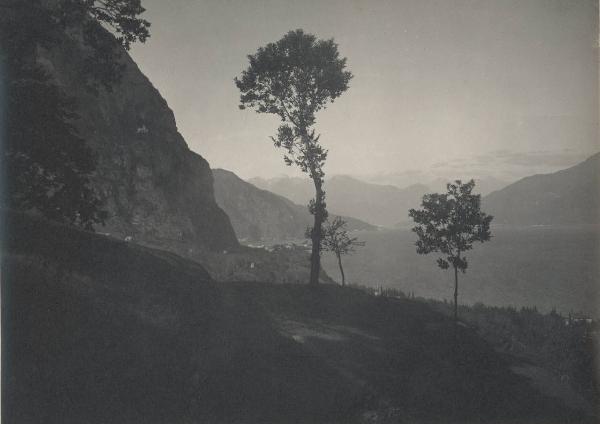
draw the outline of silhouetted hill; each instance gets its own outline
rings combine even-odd
[[[600,152],[576,166],[550,174],[536,175],[522,179],[502,189],[490,194],[483,199],[483,208],[494,216],[494,223],[499,224],[524,225],[563,225],[600,224]]]
[[[218,204],[229,216],[238,238],[256,241],[281,241],[295,239],[304,239],[305,229],[313,224],[313,218],[310,214],[307,207],[296,204],[284,197],[259,188],[241,179],[231,172],[223,169],[213,169],[215,197]],[[350,230],[375,230],[374,226],[353,218],[344,217]]]
[[[510,372],[508,364],[468,327],[460,327],[460,362],[452,361],[452,321],[423,303],[375,297],[359,291],[332,286],[313,288],[303,285],[215,284],[197,264],[174,255],[20,215],[9,215],[5,228],[2,255],[2,420],[8,423],[164,423],[179,422],[248,423],[481,422],[542,423],[577,422],[577,415],[563,407],[560,402],[542,397],[524,379]]]
[[[408,209],[419,206],[422,196],[430,190],[425,185],[416,184],[402,189],[389,185],[382,185],[367,183],[348,176],[335,176],[326,180],[325,185],[327,208],[333,213],[355,217],[374,225],[393,226],[408,220]],[[284,177],[267,180],[258,178],[249,181],[259,187],[287,197],[297,203],[306,203],[314,196],[309,179]]]

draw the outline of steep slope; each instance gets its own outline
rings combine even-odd
[[[592,156],[585,161],[573,167],[550,174],[536,175],[525,178],[501,190],[491,193],[483,199],[483,206],[490,213],[495,216],[494,222],[500,224],[523,225],[562,225],[595,224],[600,223],[600,153]]]
[[[213,169],[215,197],[218,204],[229,216],[238,238],[256,241],[282,241],[294,239],[303,239],[306,228],[312,225],[313,220],[306,206],[295,204],[286,198],[258,188],[251,184],[242,180],[233,173],[222,169]],[[375,227],[356,219],[344,217],[350,230],[373,230]]]
[[[314,187],[308,178],[304,178],[282,176],[284,177],[266,178],[256,177],[248,180],[248,182],[261,189],[267,190],[277,194],[283,196],[297,204],[307,204],[310,199],[314,198]]]
[[[417,184],[401,189],[396,186],[367,183],[348,176],[335,176],[326,180],[325,185],[327,206],[332,213],[354,217],[374,225],[393,226],[408,220],[408,209],[419,206],[422,196],[430,190],[425,185]],[[312,196],[310,181],[305,179],[284,177],[267,180],[259,178],[251,179],[250,182],[259,187],[286,197],[297,203],[306,203]]]
[[[199,265],[170,254],[14,214],[8,218],[2,254],[3,387],[2,422],[89,423],[168,423],[179,422],[246,423],[282,422],[297,423],[485,422],[538,423],[578,422],[577,414],[542,396],[508,369],[508,364],[470,329],[460,327],[461,361],[456,366],[451,359],[452,321],[423,303],[374,297],[355,290],[328,286],[316,288],[293,285],[238,284],[214,284]]]
[[[105,229],[97,228],[119,238],[130,237],[135,241],[183,252],[203,249],[216,250],[235,248],[238,244],[227,216],[217,205],[214,200],[212,175],[208,163],[199,155],[190,151],[177,129],[174,116],[166,102],[125,51],[120,52],[123,71],[122,80],[109,90],[100,89],[97,96],[87,89],[81,69],[85,69],[83,51],[87,48],[74,38],[64,35],[57,47],[49,51],[41,51],[39,60],[54,76],[68,94],[74,97],[79,118],[75,123],[81,135],[96,152],[99,163],[93,182],[106,202],[109,218]]]

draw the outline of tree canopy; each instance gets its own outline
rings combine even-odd
[[[141,5],[141,0],[56,0],[51,2],[40,0],[0,0],[0,10],[6,14],[2,22],[1,40],[9,67],[17,65],[31,64],[32,59],[38,47],[50,48],[60,43],[61,37],[65,34],[77,35],[88,48],[81,73],[86,79],[91,90],[97,91],[100,84],[109,91],[120,78],[122,69],[119,46],[128,50],[133,42],[145,42],[149,35],[150,23],[139,16],[146,10]]]
[[[315,114],[346,91],[352,75],[349,71],[344,70],[346,66],[346,58],[340,58],[337,45],[333,39],[321,40],[299,29],[289,32],[280,40],[262,47],[253,55],[247,56],[251,66],[241,74],[241,78],[235,78],[236,86],[241,90],[240,108],[252,107],[259,113],[269,113],[276,114],[285,122],[289,122],[299,129],[311,127],[315,122]]]
[[[11,81],[8,88],[8,102],[6,136],[3,159],[7,176],[5,187],[8,207],[19,210],[37,210],[50,219],[67,222],[92,230],[92,223],[102,223],[106,217],[106,213],[101,210],[101,201],[90,186],[89,177],[95,169],[95,157],[90,149],[78,135],[72,123],[78,117],[72,110],[72,103],[42,69],[36,67],[28,70],[19,79]]]
[[[424,195],[421,210],[410,209],[409,214],[418,225],[412,229],[419,236],[416,244],[418,254],[425,254],[436,252],[441,252],[444,256],[439,258],[437,262],[441,269],[446,269],[451,265],[464,272],[468,265],[467,259],[462,253],[472,249],[474,242],[485,242],[491,238],[490,223],[493,218],[480,210],[481,196],[471,193],[476,183],[472,180],[466,183],[457,180],[453,183],[447,184],[447,193],[441,194],[436,193]]]
[[[251,65],[234,81],[241,92],[240,109],[252,108],[259,113],[269,113],[278,115],[284,123],[278,128],[277,135],[272,139],[276,147],[286,149],[284,159],[287,165],[295,164],[312,177],[323,178],[322,168],[328,152],[319,145],[319,137],[311,127],[316,123],[316,113],[341,95],[347,88],[352,75],[349,71],[345,71],[346,59],[340,58],[336,43],[332,40],[319,40],[313,35],[300,29],[288,32],[281,40],[258,49],[256,54],[247,56]]]
[[[454,293],[454,313],[455,323],[458,323],[458,270],[465,272],[468,266],[467,258],[464,253],[472,249],[473,243],[489,241],[491,237],[490,224],[493,217],[481,211],[481,195],[471,194],[475,184],[473,179],[464,184],[459,179],[454,182],[447,184],[447,193],[441,194],[428,194],[423,197],[421,210],[410,209],[409,214],[418,225],[412,229],[418,236],[416,243],[417,253],[424,254],[439,252],[445,255],[437,259],[438,266],[443,269],[448,269],[451,264],[454,269],[455,284]],[[457,336],[456,325],[455,327],[455,339]]]

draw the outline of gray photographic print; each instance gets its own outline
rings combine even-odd
[[[1,421],[10,424],[593,424],[600,422],[600,264],[599,3],[591,0],[0,0],[0,97]]]

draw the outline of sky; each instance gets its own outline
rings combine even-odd
[[[575,164],[600,149],[598,138],[598,2],[590,0],[175,0],[141,0],[147,10],[144,17],[152,23],[150,40],[132,47],[131,55],[174,110],[178,127],[191,149],[205,157],[212,166],[231,170],[243,178],[301,174],[283,163],[282,154],[269,141],[279,125],[277,117],[238,109],[239,93],[232,80],[248,66],[247,55],[298,27],[323,39],[334,38],[354,77],[347,92],[317,116],[316,129],[329,153],[325,171],[328,175],[345,174],[384,179],[386,175],[486,175],[512,180],[535,173],[549,172]]]

